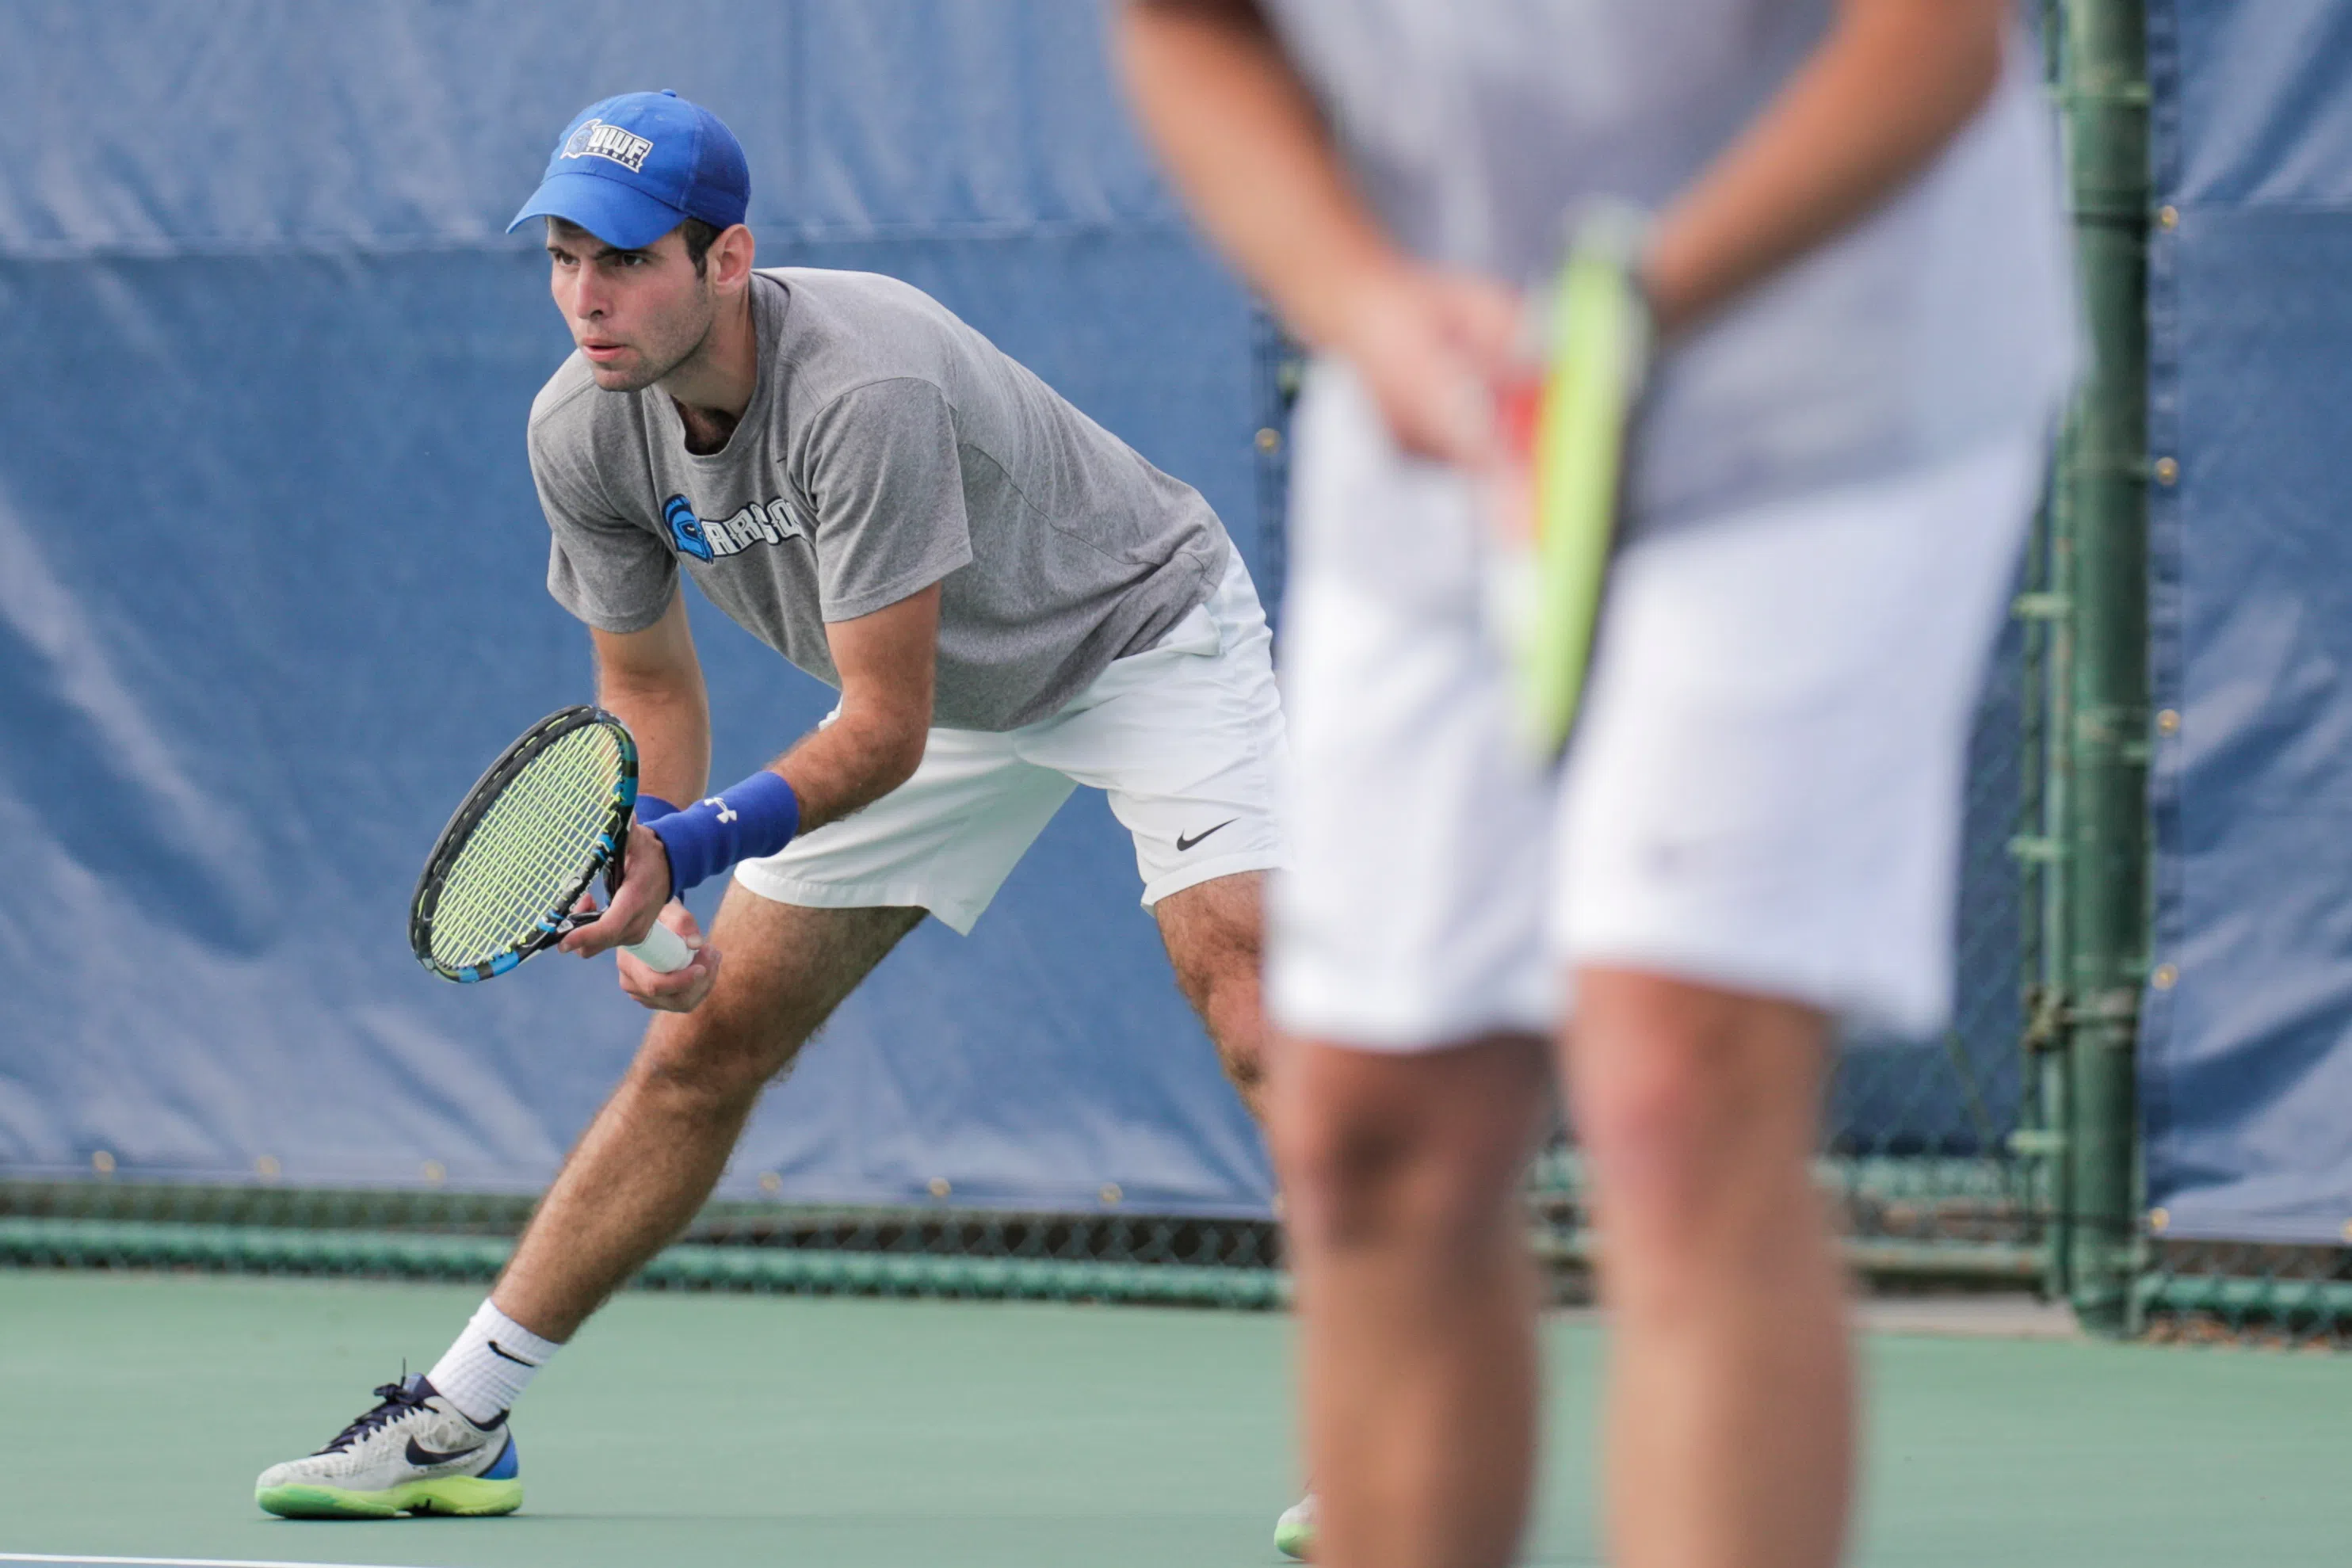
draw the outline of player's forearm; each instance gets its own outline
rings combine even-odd
[[[1843,0],[1838,20],[1820,47],[1745,132],[1659,220],[1643,272],[1662,328],[1669,331],[1696,323],[1767,276],[1867,214],[1929,163],[1972,118],[1999,81],[2009,0]]]
[[[707,695],[698,672],[693,679],[664,683],[614,680],[608,675],[599,677],[598,702],[627,726],[639,749],[639,790],[675,806],[688,804],[700,798],[707,787],[710,756],[710,729]]]
[[[1118,23],[1119,57],[1139,119],[1201,224],[1305,340],[1327,347],[1341,333],[1350,294],[1377,285],[1404,263],[1349,182],[1320,113],[1255,6],[1245,0],[1129,0]]]
[[[920,761],[928,734],[927,726],[886,714],[857,713],[845,706],[836,719],[807,736],[770,767],[790,783],[800,802],[800,831],[846,817],[890,792],[910,777]]]
[[[639,790],[677,806],[699,799],[707,785],[711,745],[707,694],[681,594],[675,594],[662,617],[651,626],[624,634],[597,630],[591,633],[596,659],[598,704],[622,719],[637,745],[640,758]]]

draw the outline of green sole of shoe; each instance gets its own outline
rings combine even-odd
[[[522,1486],[519,1479],[493,1480],[462,1477],[412,1482],[381,1491],[356,1491],[319,1485],[287,1485],[258,1490],[255,1501],[266,1511],[280,1517],[306,1519],[386,1519],[403,1513],[479,1517],[501,1515],[515,1511],[522,1502]]]

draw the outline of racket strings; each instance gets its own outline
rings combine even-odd
[[[478,964],[526,945],[555,916],[586,871],[604,856],[604,838],[624,769],[622,744],[608,727],[596,723],[560,737],[505,785],[454,857],[432,915],[432,946],[435,958],[457,968]]]

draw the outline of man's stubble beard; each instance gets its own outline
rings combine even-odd
[[[605,390],[630,392],[644,391],[666,380],[707,350],[716,325],[717,313],[712,297],[707,288],[703,297],[705,308],[704,319],[691,342],[658,361],[648,355],[638,368],[619,382],[606,382],[599,376],[599,383]]]

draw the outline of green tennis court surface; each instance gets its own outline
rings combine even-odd
[[[368,1403],[368,1387],[431,1361],[478,1298],[474,1289],[159,1276],[0,1272],[0,1554],[488,1568],[509,1564],[1011,1565],[1273,1565],[1269,1526],[1293,1492],[1285,1317],[1099,1307],[640,1294],[619,1298],[533,1390],[517,1422],[529,1502],[510,1520],[296,1524],[255,1512],[250,1480],[263,1465],[315,1447]],[[2342,1563],[2352,1511],[2345,1479],[2352,1360],[2308,1354],[1881,1335],[1870,1342],[1873,1475],[1861,1563],[1960,1568]],[[1555,1391],[1547,1500],[1532,1561],[1592,1563],[1592,1392],[1600,1331],[1564,1321],[1550,1328]]]

